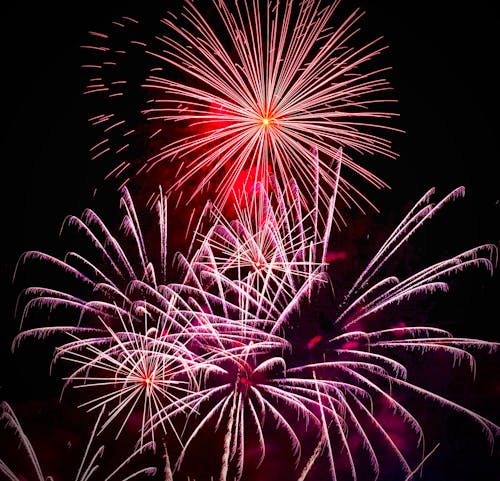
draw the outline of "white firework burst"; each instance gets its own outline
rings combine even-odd
[[[302,299],[312,295],[313,291],[328,281],[325,271],[327,266],[326,257],[335,209],[335,190],[326,215],[320,215],[318,207],[308,211],[303,210],[296,182],[291,181],[283,190],[274,177],[270,177],[267,190],[263,184],[256,184],[250,193],[243,193],[240,200],[234,206],[235,218],[230,220],[214,206],[210,204],[207,218],[202,217],[195,231],[192,246],[197,246],[190,258],[189,279],[196,275],[204,289],[214,288],[220,293],[238,287],[239,303],[248,310],[254,312],[256,318],[275,319],[270,332],[275,333],[293,310],[298,308]],[[337,175],[340,169],[339,161]],[[291,204],[286,199],[292,199]]]

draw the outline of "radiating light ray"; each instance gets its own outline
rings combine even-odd
[[[146,87],[156,92],[155,105],[146,111],[150,118],[171,121],[185,121],[200,131],[167,145],[144,165],[144,169],[150,169],[156,164],[172,158],[187,159],[175,187],[180,187],[198,171],[204,170],[204,179],[193,195],[197,195],[205,183],[218,182],[216,205],[226,204],[231,188],[244,169],[255,167],[259,182],[270,170],[282,179],[303,179],[302,188],[315,184],[315,167],[319,169],[322,185],[320,198],[326,205],[336,182],[328,164],[342,146],[346,151],[377,153],[392,156],[389,142],[367,132],[395,114],[370,109],[382,100],[376,95],[389,90],[388,82],[381,77],[383,69],[360,74],[358,69],[382,51],[375,41],[357,49],[347,47],[361,15],[357,10],[335,29],[328,26],[339,2],[323,6],[316,0],[297,3],[275,4],[267,3],[262,9],[257,0],[247,3],[245,7],[224,2],[213,2],[228,40],[226,45],[220,34],[193,4],[185,4],[183,11],[184,27],[179,20],[166,17],[163,22],[171,31],[159,38],[165,46],[163,52],[150,52],[194,81],[190,85],[155,74],[146,83]],[[345,204],[367,199],[345,179],[341,179],[339,194]],[[385,186],[382,181],[352,160],[348,152],[345,158],[345,166],[378,187]],[[321,155],[317,167],[310,150],[315,147]]]

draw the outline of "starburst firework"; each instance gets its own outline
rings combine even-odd
[[[146,431],[150,430],[152,417],[166,405],[179,399],[196,389],[196,376],[203,366],[194,353],[187,348],[188,336],[170,335],[164,330],[168,327],[161,324],[148,328],[145,321],[142,327],[146,331],[140,334],[132,321],[122,321],[122,330],[115,332],[105,324],[103,330],[90,338],[78,338],[60,347],[55,357],[71,362],[76,367],[66,380],[69,385],[99,393],[95,397],[81,404],[91,412],[105,406],[114,406],[109,411],[107,419],[100,428],[101,431],[119,418],[124,418],[118,431],[117,436],[122,432],[134,411],[141,412],[140,445],[144,444],[146,437]],[[163,426],[163,432],[170,428],[176,434],[175,428],[171,425]]]
[[[351,46],[362,13],[357,10],[335,26],[330,24],[338,8],[339,1],[324,6],[319,0],[267,3],[253,0],[244,4],[214,1],[212,6],[216,19],[212,21],[193,3],[185,3],[180,17],[173,12],[162,21],[169,31],[157,37],[161,45],[155,49],[152,41],[126,43],[127,52],[134,44],[139,44],[163,64],[153,70],[143,85],[153,96],[144,112],[153,125],[155,153],[141,156],[137,163],[130,152],[114,173],[128,181],[131,175],[172,164],[178,172],[168,191],[185,191],[191,201],[207,187],[215,193],[214,203],[221,209],[231,197],[233,190],[241,190],[246,184],[263,183],[271,172],[286,183],[293,178],[300,181],[301,199],[310,208],[314,201],[310,188],[320,179],[320,201],[326,206],[338,181],[330,166],[340,147],[344,149],[344,174],[339,183],[339,199],[348,206],[355,205],[362,209],[370,203],[349,178],[353,172],[378,188],[387,186],[377,176],[360,164],[354,154],[369,153],[394,157],[389,141],[376,134],[377,130],[389,128],[385,120],[396,114],[384,110],[390,101],[386,96],[390,88],[383,76],[386,69],[366,67],[384,48],[378,39],[356,48]],[[122,141],[130,148],[130,138],[136,129],[114,115],[93,116],[93,121],[104,127],[106,138],[95,146],[95,152],[113,151],[108,135],[121,131],[128,137]],[[114,49],[107,46],[108,36],[94,34],[92,49],[102,58],[89,66],[92,72],[106,72],[111,64],[117,70],[124,58],[109,59]],[[90,82],[87,91],[114,98],[127,97],[127,80],[108,82],[100,76],[98,81]],[[183,137],[176,139],[164,127],[165,123],[178,125]]]

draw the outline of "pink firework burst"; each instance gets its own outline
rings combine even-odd
[[[18,305],[21,310],[21,323],[28,323],[32,312],[46,311],[49,317],[65,322],[26,329],[15,338],[14,347],[27,337],[41,339],[51,335],[63,334],[67,336],[57,347],[54,361],[62,359],[71,363],[73,370],[66,376],[66,383],[86,393],[80,405],[93,413],[105,405],[108,410],[107,419],[100,428],[100,433],[108,426],[117,426],[117,437],[139,416],[139,438],[142,446],[146,443],[146,432],[151,433],[151,418],[165,406],[193,391],[199,390],[196,378],[207,366],[203,356],[207,353],[241,348],[251,341],[258,349],[262,344],[268,348],[286,348],[286,341],[263,330],[262,326],[272,324],[270,311],[277,312],[268,298],[265,307],[256,290],[245,290],[219,273],[217,282],[226,289],[210,293],[199,281],[194,269],[181,254],[177,255],[179,263],[188,272],[177,276],[184,281],[167,283],[167,230],[166,197],[160,194],[157,205],[158,252],[152,252],[151,246],[153,237],[144,233],[136,208],[128,191],[124,188],[120,201],[124,212],[117,233],[93,210],[86,209],[80,217],[67,216],[62,227],[75,229],[81,250],[71,250],[61,259],[42,252],[29,251],[18,260],[17,274],[27,262],[31,268],[36,262],[55,270],[63,280],[63,287],[56,288],[46,284],[25,289],[19,297]],[[176,433],[176,427],[168,423],[161,430]],[[260,302],[259,318],[251,311]]]
[[[91,399],[79,404],[90,412],[103,407],[107,408],[107,418],[100,427],[100,431],[113,424],[121,423],[116,435],[116,438],[133,419],[134,414],[139,413],[140,419],[139,438],[141,448],[146,442],[146,431],[150,431],[154,443],[154,432],[150,430],[152,417],[165,406],[175,401],[196,389],[196,375],[203,366],[196,356],[186,345],[189,340],[189,336],[167,334],[168,327],[158,320],[158,325],[148,328],[146,320],[142,326],[135,326],[131,318],[123,320],[121,329],[115,331],[105,324],[101,332],[95,332],[93,337],[80,338],[70,332],[73,342],[69,342],[58,348],[53,360],[62,359],[71,363],[76,367],[66,380],[66,384],[92,393]],[[164,432],[169,429],[176,433],[175,428],[171,425],[162,426]],[[142,328],[145,332],[137,332]]]
[[[245,347],[207,353],[207,362],[214,365],[199,391],[164,408],[157,416],[157,423],[184,416],[189,408],[199,415],[188,413],[190,429],[186,432],[186,443],[177,458],[175,468],[183,472],[182,465],[189,464],[197,437],[204,439],[204,433],[215,431],[220,459],[220,479],[252,479],[254,471],[262,475],[273,466],[267,455],[273,443],[273,432],[281,432],[295,463],[287,466],[287,476],[294,480],[317,479],[374,479],[395,469],[404,480],[415,479],[426,459],[439,447],[427,446],[422,418],[405,402],[412,398],[453,411],[474,421],[482,429],[491,444],[498,435],[500,428],[488,419],[412,378],[414,360],[422,362],[438,356],[441,363],[455,366],[464,363],[474,372],[475,364],[472,350],[495,351],[499,344],[476,339],[455,337],[445,329],[424,325],[394,326],[390,320],[390,308],[398,309],[412,299],[448,290],[447,278],[470,268],[484,268],[491,273],[496,263],[497,253],[495,246],[487,244],[470,249],[430,265],[403,279],[393,275],[381,276],[384,267],[410,238],[446,205],[464,194],[463,188],[457,188],[435,204],[431,203],[432,188],[417,202],[383,244],[342,300],[333,304],[319,335],[314,323],[308,324],[305,315],[310,309],[312,300],[283,323],[278,319],[271,328],[263,326],[269,333],[279,332],[286,342],[279,350],[264,343],[255,346],[249,336]],[[247,271],[235,269],[225,273],[237,283],[248,278]],[[219,265],[227,266],[225,258]]]
[[[72,337],[59,346],[55,359],[65,358],[74,368],[66,380],[86,392],[85,407],[94,411],[105,406],[110,418],[99,425],[100,431],[120,420],[119,430],[125,432],[134,414],[140,416],[139,443],[145,446],[150,437],[165,440],[172,463],[167,480],[201,476],[196,458],[199,452],[213,461],[203,473],[226,481],[262,477],[272,469],[275,452],[287,459],[286,472],[290,479],[304,481],[320,476],[325,479],[373,479],[394,469],[408,480],[415,476],[423,461],[433,452],[424,442],[425,424],[414,408],[413,401],[433,403],[474,420],[492,443],[500,430],[493,422],[412,377],[414,361],[439,356],[441,365],[463,363],[474,369],[474,349],[497,350],[497,343],[453,336],[448,330],[423,324],[393,325],[389,310],[399,310],[410,300],[448,289],[447,278],[469,268],[485,268],[491,272],[496,262],[496,246],[483,245],[459,253],[402,278],[381,275],[403,245],[446,205],[464,194],[460,187],[433,205],[431,189],[410,210],[342,298],[321,307],[324,318],[321,322],[315,318],[315,306],[326,292],[342,283],[332,265],[326,277],[326,256],[335,205],[335,195],[325,218],[302,209],[296,187],[291,181],[288,198],[296,199],[290,206],[278,184],[268,191],[262,188],[235,209],[236,220],[232,223],[217,210],[199,225],[191,256],[176,256],[183,271],[177,283],[166,281],[166,266],[166,208],[163,197],[159,197],[160,269],[153,262],[132,201],[126,190],[122,197],[124,237],[121,242],[97,215],[89,211],[81,218],[68,218],[94,249],[91,257],[72,251],[62,261],[38,252],[25,255],[22,261],[42,259],[92,290],[85,296],[73,295],[69,289],[28,288],[25,315],[42,306],[71,308],[71,325],[37,327],[19,334],[17,341],[32,335],[40,337],[61,331]],[[267,260],[260,267],[246,261],[257,252]],[[206,435],[215,431],[211,444],[206,448]]]

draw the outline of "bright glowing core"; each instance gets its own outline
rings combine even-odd
[[[262,120],[262,124],[265,126],[269,126],[270,122],[270,119],[266,117],[265,116]]]

